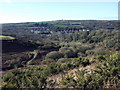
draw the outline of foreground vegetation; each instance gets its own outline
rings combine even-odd
[[[54,82],[53,84],[52,82],[47,80],[47,79],[49,76],[57,74],[61,72],[75,68],[85,67],[91,64],[93,64],[95,65],[95,69],[91,71],[85,70],[79,70],[74,74],[77,76],[70,75],[72,74],[64,76],[60,82],[63,88],[64,87],[71,88],[69,87],[76,88],[85,88],[83,89],[90,88],[96,88],[94,89],[103,88],[118,88],[120,84],[119,82],[120,76],[119,77],[120,73],[120,54],[119,52],[111,55],[100,55],[92,57],[76,58],[72,58],[63,62],[60,63],[56,62],[41,66],[35,66],[24,69],[21,69],[13,70],[7,73],[3,74],[3,80],[2,87],[7,88],[12,88],[10,87],[19,88],[28,88],[33,87],[38,88],[36,87],[43,88],[50,88],[48,87],[50,83],[53,87],[54,86]],[[77,78],[74,78],[75,77]]]

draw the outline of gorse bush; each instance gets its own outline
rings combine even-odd
[[[20,88],[29,88],[27,87],[32,88],[37,87],[42,88],[46,87],[46,81],[47,77],[46,76],[46,72],[41,69],[42,70],[37,69],[33,70],[25,69],[27,70],[13,70],[13,71],[9,73],[4,75],[3,77],[4,83],[5,83],[7,84],[2,86],[2,87],[7,88],[13,88],[11,87],[15,88],[19,87]]]
[[[79,70],[76,72],[76,78],[74,78],[75,76],[70,76],[72,77],[67,76],[62,78],[61,82],[64,88],[65,87],[80,88],[86,89],[90,88],[88,89],[93,89],[108,88],[115,88],[119,87],[119,83],[120,79],[119,81],[120,67],[119,68],[120,64],[120,53],[115,53],[115,54],[103,56],[101,55],[102,56],[97,56],[96,61],[99,61],[98,65],[97,63],[96,66],[95,70],[93,70],[90,72],[89,72],[86,70],[81,70],[81,71]]]
[[[59,59],[58,59],[57,63],[65,63],[70,61],[72,59],[68,58],[61,58]]]
[[[77,57],[77,54],[72,47],[61,47],[59,50],[59,52],[63,53],[65,58],[72,58]]]
[[[63,57],[69,58],[73,58],[77,56],[77,54],[72,50],[66,50],[65,52],[65,56]]]
[[[53,51],[49,53],[46,55],[46,58],[50,58],[51,59],[56,60],[60,58],[63,58],[65,56],[63,54],[57,51]]]
[[[64,71],[64,70],[68,70],[80,67],[84,68],[85,67],[88,65],[90,65],[93,61],[94,64],[95,62],[95,66],[94,70],[86,70],[88,69],[79,70],[75,72],[75,76],[73,75],[71,75],[63,76],[61,81],[60,82],[64,88],[78,88],[89,89],[87,88],[98,89],[108,87],[117,88],[119,85],[120,63],[120,54],[119,52],[114,54],[108,55],[102,55],[94,56],[94,58],[86,57],[75,58],[71,58],[63,63],[54,62],[46,64],[46,65],[39,66],[35,66],[29,67],[25,69],[20,69],[12,70],[8,72],[3,74],[2,79],[3,79],[2,86],[4,88],[17,88],[47,88],[48,83],[49,83],[47,79],[48,79],[49,76],[57,74]],[[94,61],[94,63],[93,60],[90,59],[94,59]],[[52,84],[54,87],[53,83]]]
[[[16,88],[14,87],[25,88],[32,87],[45,88],[47,84],[47,77],[50,75],[58,74],[59,73],[65,71],[63,70],[68,70],[79,67],[83,65],[84,66],[91,64],[87,62],[90,60],[87,60],[86,62],[86,58],[70,58],[70,59],[66,61],[63,63],[59,63],[58,61],[56,62],[49,63],[42,66],[33,66],[26,69],[21,69],[13,70],[9,72],[4,74],[3,77],[3,82],[2,87],[7,88],[13,87]]]

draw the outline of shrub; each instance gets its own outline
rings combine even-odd
[[[45,59],[47,60],[43,60],[41,63],[46,65],[50,63],[53,63],[55,61],[52,59]]]
[[[109,54],[111,52],[108,50],[103,49],[99,49],[94,51],[94,55],[102,55]]]
[[[70,75],[68,75],[64,77],[63,76],[61,82],[65,89],[66,88],[72,88],[76,86],[76,81],[74,80],[74,76]]]
[[[72,58],[77,57],[77,54],[72,50],[66,50],[65,53],[65,57],[68,58]]]
[[[60,51],[58,52],[65,53],[66,50],[70,50],[69,49],[68,47],[62,47],[58,50]]]
[[[3,82],[4,80],[3,84],[3,88],[29,88],[27,87],[32,88],[34,87],[38,88],[36,87],[41,88],[45,88],[46,86],[46,81],[47,77],[46,76],[47,74],[45,70],[43,69],[37,68],[33,68],[35,69],[28,69],[18,70],[14,70],[10,73],[7,73],[2,76],[3,78]]]
[[[85,57],[86,55],[84,53],[78,52],[77,55],[79,57]]]
[[[59,49],[59,52],[63,53],[65,58],[72,58],[77,57],[77,54],[72,47],[63,47]]]
[[[50,74],[54,74],[58,73],[62,71],[62,69],[59,64],[54,63],[50,63],[50,65],[49,63],[47,69]]]
[[[90,50],[92,48],[88,46],[78,46],[77,48],[77,52],[85,53],[86,50]]]
[[[49,58],[55,60],[60,59],[58,58],[63,58],[65,56],[61,53],[56,51],[53,51],[49,53],[46,55],[46,58]]]
[[[93,55],[94,54],[94,50],[87,50],[85,53],[88,55]]]
[[[61,58],[59,59],[58,59],[57,63],[64,63],[70,60],[71,59],[65,58]]]
[[[86,59],[86,58],[82,60],[81,63],[84,67],[85,66],[90,65],[90,63],[89,59]]]

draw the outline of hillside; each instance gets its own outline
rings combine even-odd
[[[35,43],[37,42],[27,40],[19,39],[9,36],[1,36],[2,40],[0,40],[0,41],[2,44],[2,70],[4,71],[16,68],[25,67],[26,67],[26,66],[28,62],[33,60],[32,64],[36,64],[35,65],[39,64],[41,59],[42,59],[42,54],[43,56],[45,55],[49,52],[53,50],[57,50],[59,48],[57,47],[52,47],[48,50],[45,50],[44,45],[45,44],[39,43]],[[39,49],[38,47],[42,47],[41,48],[43,47],[43,49]]]
[[[20,52],[24,51],[29,50],[31,49],[32,51],[32,47],[34,50],[36,46],[35,45],[28,42],[23,41],[15,39],[10,39],[12,40],[2,40],[2,52],[4,53],[8,52],[6,53],[11,52]]]
[[[120,57],[120,40],[118,39],[120,35],[119,26],[118,28],[119,23],[118,21],[96,20],[58,20],[56,21],[38,22],[16,23],[3,24],[3,36],[0,36],[2,44],[2,66],[3,66],[1,70],[3,75],[2,77],[3,81],[1,85],[2,88],[59,88],[81,88],[85,90],[89,88],[96,89],[105,88],[103,89],[109,88],[120,89],[120,67],[119,69],[120,63],[119,61]]]

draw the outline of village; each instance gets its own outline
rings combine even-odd
[[[38,34],[55,34],[53,33],[62,34],[73,33],[83,31],[91,31],[87,29],[79,29],[73,30],[75,29],[65,30],[53,31],[44,27],[45,28],[40,29],[42,28],[34,28],[30,30],[31,33]]]

